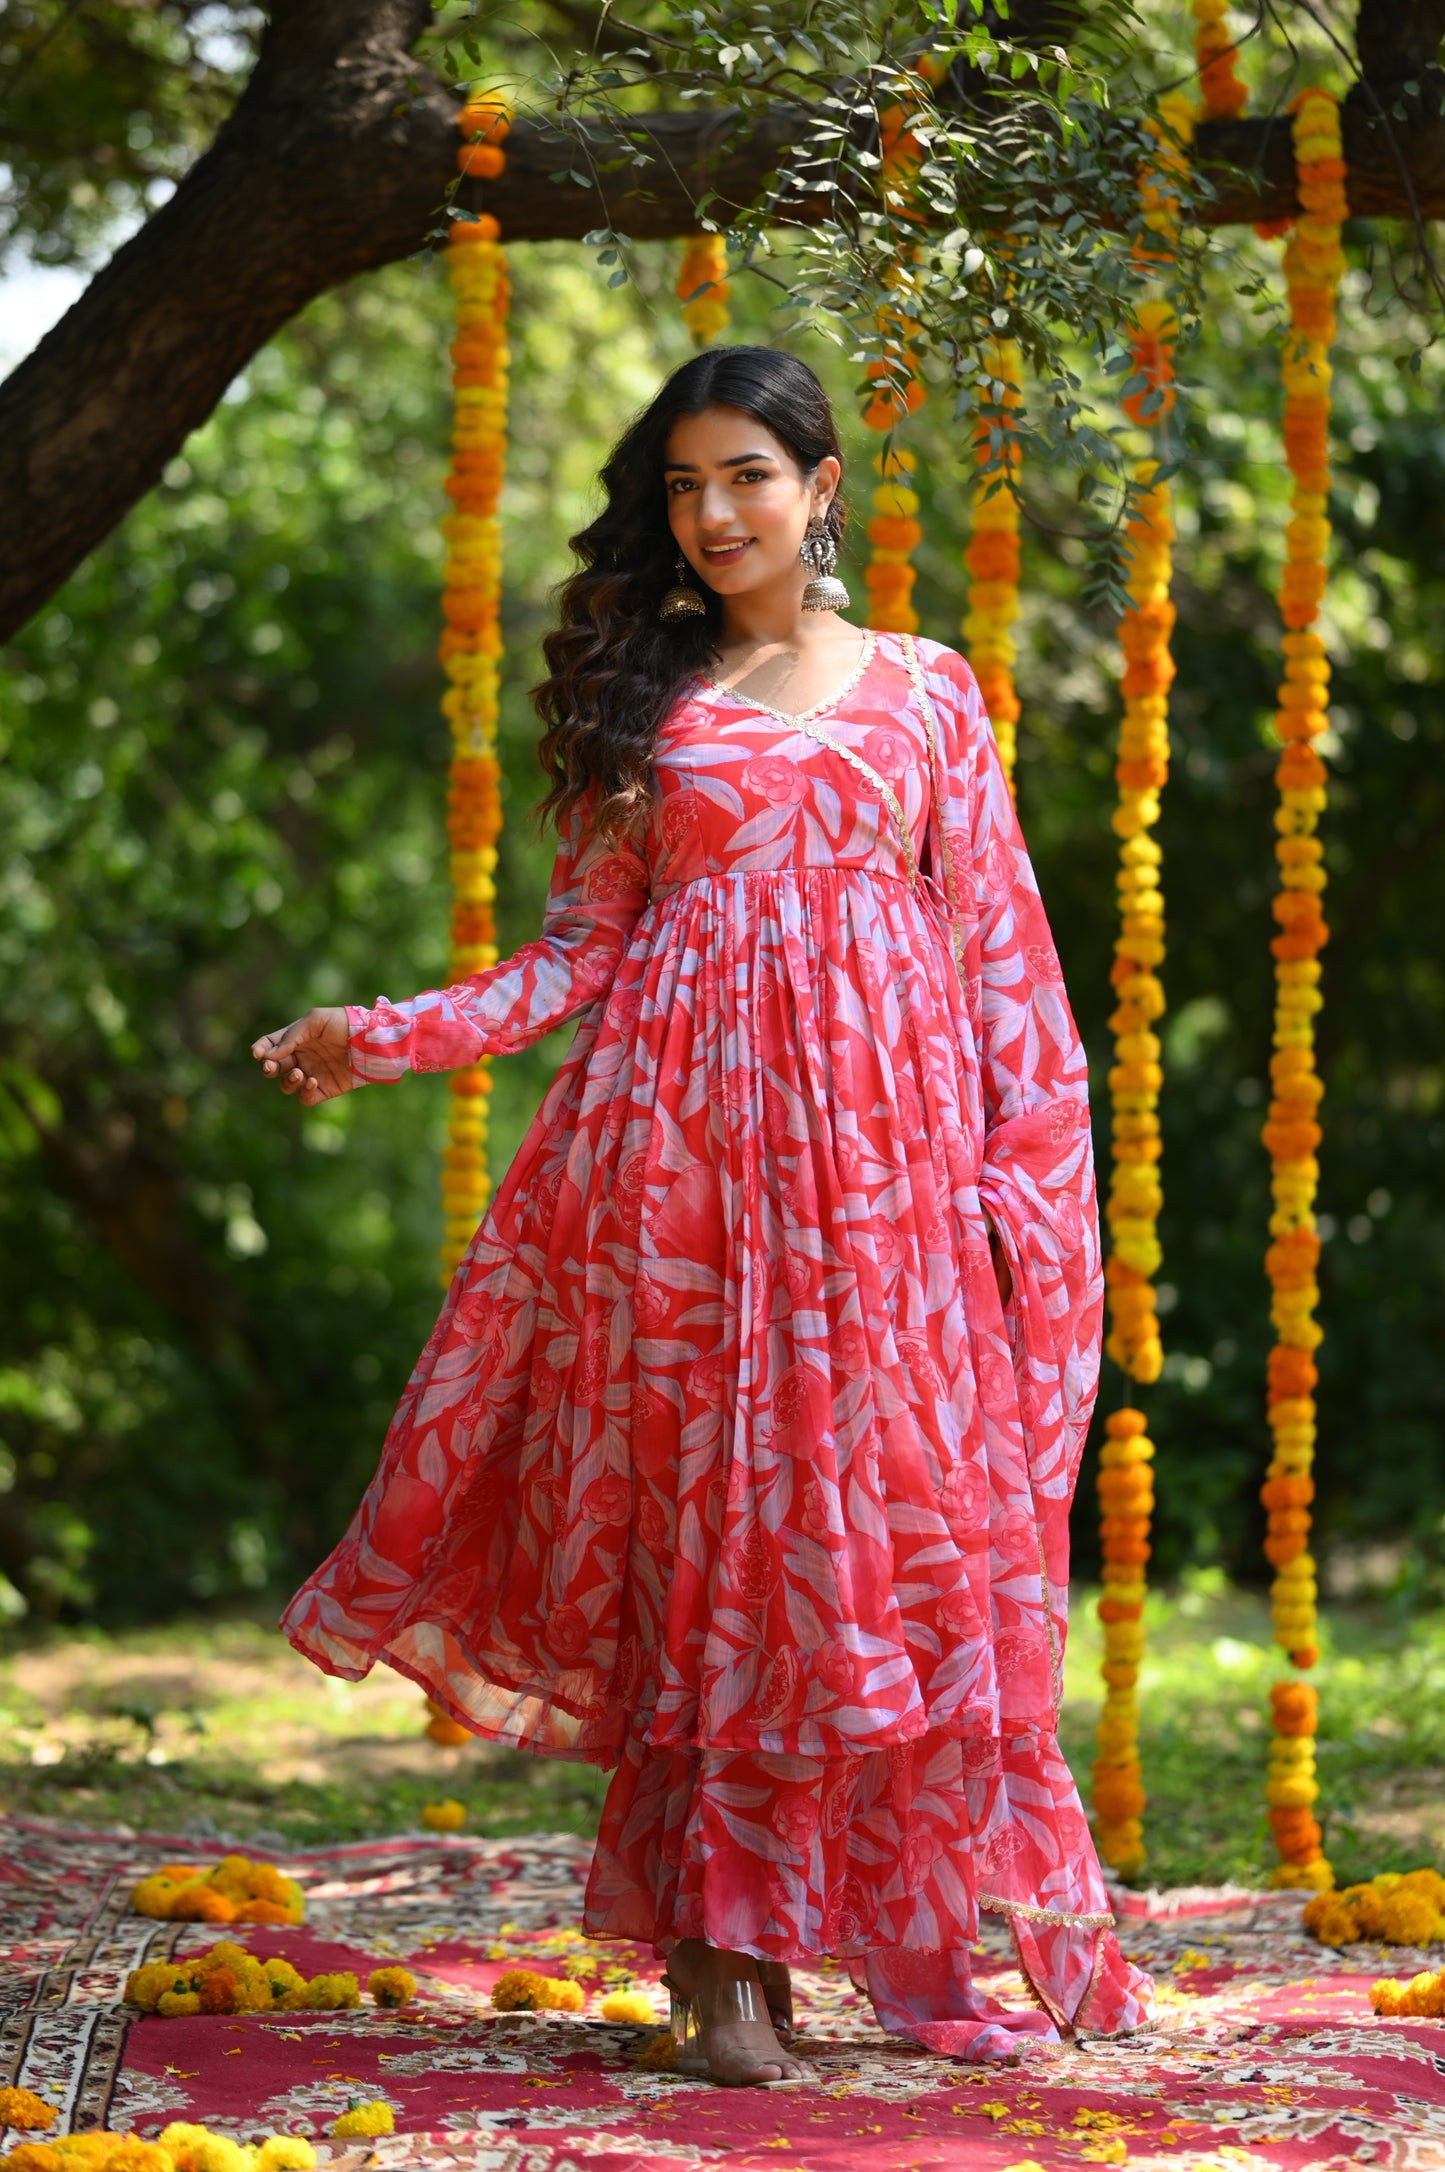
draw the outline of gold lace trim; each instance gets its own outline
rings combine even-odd
[[[1116,1919],[1112,1913],[1078,1913],[1047,1908],[980,1893],[977,1897],[978,1908],[989,1912],[1022,1917],[1028,1920],[1054,1925],[1071,1925],[1091,1928],[1110,1929],[1115,1927]]]
[[[943,824],[944,795],[940,790],[937,719],[926,685],[913,636],[905,633],[899,637],[909,675],[923,720],[928,745],[934,816],[940,845],[941,875],[945,897],[955,917],[952,924],[952,935],[955,958],[961,970],[964,938],[959,920],[952,865]]]
[[[710,676],[706,676],[706,683],[718,691],[730,695],[739,702],[787,724],[806,727],[808,722],[834,708],[854,689],[872,659],[876,645],[874,632],[865,629],[863,649],[858,661],[847,678],[826,697],[803,712],[793,713],[782,712],[768,704]]]

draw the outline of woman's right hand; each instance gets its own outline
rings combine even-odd
[[[275,1079],[285,1094],[298,1096],[305,1107],[315,1106],[352,1089],[358,1082],[351,1073],[347,1011],[340,1007],[317,1008],[278,1032],[263,1036],[252,1045],[251,1054],[260,1064],[264,1078]]]

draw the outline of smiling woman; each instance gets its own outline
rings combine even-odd
[[[542,937],[452,988],[312,1017],[256,1045],[264,1070],[304,1100],[521,1048],[576,1015],[575,1042],[461,1264],[351,1529],[287,1611],[287,1634],[319,1666],[353,1679],[384,1658],[478,1737],[613,1768],[584,1909],[593,1936],[650,1940],[666,1957],[682,2063],[728,2083],[795,2084],[788,1962],[845,1956],[885,2027],[969,2059],[1144,2019],[1151,1987],[1119,1954],[1096,1856],[1056,1735],[1067,1602],[1067,1513],[1097,1380],[1101,1280],[1083,1055],[997,750],[964,659],[809,607],[809,525],[836,521],[841,460],[822,387],[794,358],[740,348],[688,364],[627,433],[603,472],[607,506],[583,536],[538,700],[560,839]],[[1009,2012],[976,1989],[968,1963],[981,1909],[1006,1915],[1036,2007]],[[701,616],[662,615],[677,553],[700,585]]]

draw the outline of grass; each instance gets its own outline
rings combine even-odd
[[[333,1681],[307,1666],[264,1621],[184,1622],[145,1631],[11,1634],[0,1662],[0,1811],[86,1825],[205,1837],[214,1831],[261,1844],[318,1844],[417,1829],[422,1803],[450,1793],[466,1801],[471,1831],[594,1830],[607,1776],[592,1769],[471,1746],[442,1751],[423,1737],[421,1699],[413,1686],[382,1670],[358,1686]],[[1268,1683],[1285,1670],[1269,1643],[1265,1604],[1202,1572],[1176,1593],[1151,1597],[1141,1699],[1150,1883],[1263,1883],[1271,1860],[1262,1802]],[[1319,1764],[1327,1848],[1341,1880],[1445,1859],[1445,1615],[1334,1608],[1324,1616]],[[1085,1593],[1076,1595],[1061,1736],[1075,1773],[1086,1783],[1097,1697],[1098,1636]]]

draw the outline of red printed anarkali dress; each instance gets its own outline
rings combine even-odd
[[[664,720],[654,760],[661,794],[638,852],[585,840],[580,816],[560,841],[541,938],[455,988],[350,1012],[356,1077],[381,1082],[520,1049],[577,1013],[576,1037],[454,1280],[351,1528],[284,1617],[292,1642],[325,1670],[353,1680],[384,1659],[483,1738],[613,1767],[584,1914],[588,1931],[668,1944],[687,1936],[766,1957],[847,1956],[885,2025],[965,2056],[989,2056],[1065,2025],[1113,2030],[1145,2018],[1150,1984],[1119,1955],[1092,1841],[1055,1736],[1067,1599],[1067,1512],[1097,1381],[1101,1281],[1084,1063],[1043,910],[972,673],[952,651],[879,635],[830,701],[792,718],[703,680]],[[974,1990],[966,1966],[980,1908],[1006,1913],[1041,2010],[1008,2014]],[[983,1208],[1008,1255],[1014,1295],[1000,1306]]]

